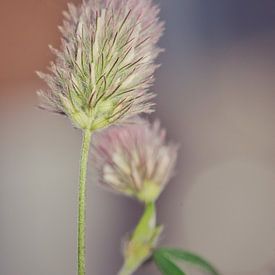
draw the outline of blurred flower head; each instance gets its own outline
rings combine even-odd
[[[154,202],[159,196],[161,192],[169,180],[173,172],[177,155],[177,146],[165,143],[165,131],[160,128],[159,121],[151,125],[146,120],[139,119],[136,124],[130,124],[123,126],[114,126],[109,128],[98,134],[95,138],[93,145],[95,153],[95,159],[100,183],[111,188],[115,191],[134,197],[145,203]]]
[[[149,0],[88,0],[78,7],[70,4],[68,12],[64,12],[65,18],[64,24],[60,29],[63,37],[60,51],[52,48],[57,60],[51,64],[49,74],[39,73],[40,77],[44,79],[49,87],[47,91],[38,92],[42,99],[41,107],[59,113],[64,114],[71,118],[76,127],[84,129],[96,130],[114,123],[118,123],[132,116],[143,112],[148,113],[152,111],[152,104],[150,100],[154,94],[147,92],[153,81],[153,74],[157,66],[154,62],[160,51],[156,44],[163,31],[163,25],[158,19],[159,9]]]

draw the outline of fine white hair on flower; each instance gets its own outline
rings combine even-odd
[[[155,96],[147,90],[152,84],[154,79],[153,75],[155,70],[158,66],[154,62],[161,50],[156,45],[163,31],[163,23],[158,19],[159,10],[157,6],[153,4],[151,0],[86,0],[78,8],[72,4],[68,5],[69,9],[64,13],[65,19],[63,24],[60,28],[62,35],[61,50],[51,49],[56,56],[56,62],[52,62],[49,74],[38,73],[40,77],[44,79],[49,87],[48,91],[39,91],[42,101],[41,108],[67,115],[77,127],[84,129],[97,130],[112,124],[121,122],[132,116],[142,113],[151,113],[153,104],[149,101]]]
[[[165,130],[161,129],[158,120],[151,125],[148,121],[142,119],[138,119],[135,124],[129,124],[122,126],[112,126],[97,134],[94,139],[93,144],[94,158],[96,165],[99,183],[109,187],[115,191],[123,193],[130,196],[133,196],[144,202],[152,201],[156,200],[173,173],[177,155],[177,145],[166,143],[165,138]]]

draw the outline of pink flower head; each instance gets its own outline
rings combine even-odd
[[[163,32],[163,25],[158,18],[159,9],[149,0],[86,0],[80,7],[69,4],[69,11],[65,13],[65,20],[61,30],[63,38],[60,50],[52,49],[56,56],[56,62],[51,64],[50,73],[46,74],[39,73],[49,86],[49,91],[39,93],[44,101],[42,107],[69,116],[78,128],[95,130],[103,128],[111,124],[118,123],[134,115],[141,113],[151,113],[153,104],[149,102],[154,94],[148,92],[148,88],[152,85],[154,72],[157,66],[154,62],[160,51],[156,44]]]
[[[97,135],[94,141],[95,159],[99,177],[99,181],[106,186],[110,187],[115,191],[121,192],[127,195],[135,197],[144,202],[151,202],[156,200],[173,173],[177,155],[177,146],[165,143],[165,131],[160,128],[159,122],[155,122],[152,126],[148,122],[141,119],[135,124],[130,124],[123,126],[116,126],[108,128],[101,133]]]

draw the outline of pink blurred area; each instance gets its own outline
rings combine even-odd
[[[226,275],[275,275],[275,103],[275,53],[275,5],[274,1],[242,1],[160,0],[161,18],[166,21],[166,32],[160,43],[166,50],[158,60],[162,65],[156,75],[156,82],[152,90],[157,93],[155,117],[159,117],[167,129],[169,138],[181,144],[177,173],[158,203],[158,222],[165,224],[165,233],[162,239],[162,245],[177,246],[197,252],[207,258]],[[0,1],[0,4],[0,225],[0,275],[71,275],[76,274],[76,215],[78,169],[81,133],[72,128],[67,118],[37,110],[36,90],[45,86],[35,75],[36,70],[45,70],[53,56],[48,49],[48,43],[58,48],[60,37],[57,27],[62,23],[62,10],[66,8],[66,0]],[[116,274],[121,262],[121,238],[134,227],[142,210],[141,206],[134,202],[106,192],[97,186],[90,172],[88,191],[87,258],[88,274],[103,275]],[[136,274],[159,274],[151,262]],[[191,270],[190,274],[202,274]]]

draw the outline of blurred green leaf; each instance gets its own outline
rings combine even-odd
[[[154,260],[159,269],[163,275],[186,275],[183,271],[168,258],[170,257],[168,257],[160,251],[158,251],[158,250],[154,252],[153,257]]]
[[[164,258],[165,256],[171,260],[171,259],[180,260],[187,262],[196,266],[211,274],[212,275],[220,275],[219,273],[211,264],[201,257],[191,252],[173,248],[160,248],[156,250],[156,253],[160,253]]]

